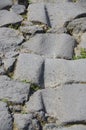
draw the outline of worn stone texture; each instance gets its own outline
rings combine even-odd
[[[13,120],[10,113],[9,114],[8,108],[6,103],[0,101],[0,130],[13,130],[13,124],[12,120]]]
[[[84,33],[83,33],[81,37],[81,41],[79,45],[81,49],[82,48],[85,48],[86,50],[86,32]]]
[[[33,53],[40,55],[44,55],[46,57],[59,58],[72,59],[74,47],[76,43],[74,39],[70,35],[66,34],[38,34],[36,35],[29,40],[27,42],[23,43],[23,47],[27,49],[25,50],[29,50],[27,51]]]
[[[13,78],[14,76],[14,79],[21,80],[25,80],[32,83],[39,85],[43,85],[40,83],[44,82],[42,81],[43,79],[42,75],[43,76],[42,72],[43,74],[42,70],[43,72],[43,58],[40,56],[33,54],[21,53],[18,58],[17,61],[15,70],[14,74]]]
[[[20,82],[11,80],[11,79],[6,76],[0,76],[0,100],[6,100],[7,102],[11,102],[15,104],[22,104],[26,101],[28,100],[29,96],[30,84],[29,83],[27,84]]]
[[[63,3],[61,2],[57,4],[51,3],[53,4],[49,3],[41,3],[31,4],[28,8],[28,12],[27,16],[29,21],[31,21],[36,24],[37,24],[41,23],[53,28],[58,28],[58,29],[64,26],[65,23],[79,16],[80,15],[82,15],[86,13],[86,9],[82,7],[77,4],[75,4],[71,2],[64,2],[64,6],[63,7]]]
[[[20,33],[19,31],[11,28],[3,27],[1,28],[0,29],[0,51],[5,52],[3,51],[7,51],[13,48],[13,47],[17,47],[19,45],[23,42],[24,38]]]
[[[21,130],[25,130],[23,129],[27,128],[27,130],[37,130],[35,129],[40,130],[40,126],[38,120],[34,118],[35,117],[31,114],[16,114],[14,115],[15,121],[15,123],[18,129]]]
[[[75,60],[67,61],[69,60],[55,59],[46,59],[45,63],[44,78],[44,84],[45,88],[50,87],[57,87],[58,85],[72,83],[86,83],[86,79],[85,75],[86,71],[85,67],[86,61],[85,59]]]
[[[23,14],[24,13],[26,9],[24,5],[23,5],[16,4],[12,6],[10,10],[15,12],[17,14]]]
[[[32,111],[40,111],[40,109],[43,109],[45,112],[49,114],[49,116],[54,117],[57,121],[56,120],[57,124],[58,124],[70,122],[74,122],[86,120],[86,114],[85,116],[86,110],[86,104],[84,99],[86,98],[86,85],[84,84],[73,84],[71,85],[65,85],[61,86],[58,88],[48,88],[37,92],[33,95],[32,96],[30,99],[30,101],[28,101],[26,105],[27,109],[29,112]],[[42,105],[38,105],[39,103],[39,99],[41,103],[42,101]],[[39,108],[36,107],[40,106],[39,107]],[[40,94],[40,99],[39,97]],[[32,109],[31,107],[32,105]]]
[[[2,9],[8,6],[11,6],[12,4],[12,0],[0,0],[0,9]]]
[[[11,24],[19,23],[20,22],[23,20],[22,16],[19,15],[13,12],[5,10],[0,10],[0,27]]]
[[[62,128],[55,127],[52,125],[45,125],[44,129],[42,130],[85,130],[86,128],[86,126],[84,125],[75,125],[67,127],[60,127]]]
[[[81,39],[80,38],[83,33],[85,33],[86,29],[86,17],[82,17],[82,18],[75,19],[68,23],[67,28],[68,32],[72,35],[80,42]]]

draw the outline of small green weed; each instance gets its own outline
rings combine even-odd
[[[31,82],[27,80],[23,80],[21,82],[25,83],[29,83]]]
[[[7,26],[10,28],[12,28],[16,30],[20,27],[20,26],[19,22],[18,24],[11,24]]]
[[[74,55],[73,60],[81,59],[85,59],[86,57],[86,49],[85,48],[81,48],[80,55],[81,56],[75,56]]]
[[[41,88],[39,86],[35,84],[31,84],[30,89],[32,95],[34,92],[35,92]]]

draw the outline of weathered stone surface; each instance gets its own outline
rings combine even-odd
[[[25,6],[24,5],[20,5],[16,4],[12,6],[10,10],[13,11],[18,14],[21,14],[25,12]]]
[[[28,128],[31,123],[31,121],[33,117],[33,115],[31,114],[14,114],[14,119],[16,127],[21,130],[24,130],[24,128]]]
[[[17,46],[21,44],[24,39],[24,37],[20,34],[18,30],[15,30],[10,28],[2,27],[4,28],[0,28],[0,51],[2,51],[12,49],[12,48]]]
[[[85,59],[77,60],[67,61],[69,60],[54,59],[46,59],[45,64],[44,79],[45,88],[48,87],[55,87],[62,84],[73,83],[79,83],[83,82],[84,83],[86,82],[86,78],[85,75],[86,71],[85,67],[86,61]]]
[[[29,54],[23,53],[19,55],[16,66],[14,74],[13,78],[14,76],[14,79],[23,80],[30,81],[28,82],[34,83],[40,85],[43,81],[42,82],[43,78],[42,76],[43,76],[42,72],[43,74],[42,70],[43,72],[43,58],[40,56],[33,54]]]
[[[58,4],[50,3],[45,3],[47,4],[41,3],[31,4],[28,8],[28,20],[38,24],[38,23],[42,23],[48,25],[50,27],[54,28],[58,28],[63,27],[64,24],[68,21],[69,21],[74,18],[86,13],[86,9],[82,7],[77,4],[75,4],[71,2],[64,2],[64,6],[63,7],[63,3],[59,2]]]
[[[80,40],[80,37],[82,34],[83,33],[86,31],[86,18],[84,17],[85,18],[74,19],[73,21],[69,22],[69,25],[68,23],[67,28],[68,32]]]
[[[26,26],[21,26],[20,29],[20,31],[26,34],[34,35],[34,34],[38,32],[39,34],[39,32],[43,32],[43,28],[39,26],[35,25],[32,26],[28,25],[24,25]]]
[[[13,127],[12,118],[9,112],[8,113],[8,108],[6,103],[2,102],[0,102],[0,130],[12,130]]]
[[[27,128],[27,130],[40,130],[40,126],[38,120],[37,119],[33,119],[33,115],[31,114],[15,114],[14,116],[16,127],[20,130],[25,130],[23,129]]]
[[[82,37],[81,35],[81,41],[79,45],[81,48],[85,48],[86,50],[86,33],[83,33]]]
[[[6,74],[6,73],[3,66],[1,66],[0,69],[0,75],[2,75]]]
[[[0,10],[0,27],[3,26],[10,24],[13,24],[21,22],[23,20],[22,16],[19,15],[14,12],[9,11],[5,10]]]
[[[86,8],[86,0],[80,0],[76,1],[78,3],[75,3],[80,5],[78,6],[83,6],[81,7]]]
[[[12,4],[12,0],[0,0],[0,9],[7,7],[7,6],[11,6]]]
[[[67,85],[61,86],[58,88],[50,88],[39,91],[34,94],[30,99],[30,101],[28,101],[26,105],[29,112],[33,110],[32,109],[35,111],[35,108],[38,106],[39,100],[37,102],[37,98],[39,98],[42,103],[43,103],[42,106],[38,108],[40,112],[41,107],[45,107],[44,108],[45,112],[49,114],[49,116],[53,117],[57,120],[57,124],[64,123],[72,122],[83,121],[83,120],[86,121],[86,114],[85,116],[86,110],[86,104],[85,100],[86,96],[86,85],[84,84],[73,84],[71,85]],[[39,96],[38,97],[37,94],[39,95],[40,93],[40,99]],[[34,105],[31,104],[33,104],[34,101]],[[31,108],[30,108],[31,106],[33,107]]]
[[[23,103],[23,102],[28,100],[29,94],[30,85],[28,84],[23,83],[11,80],[11,79],[6,76],[0,76],[0,100],[4,100],[9,101],[11,102],[20,104]]]
[[[54,126],[55,125],[47,125],[42,129],[45,130],[85,130],[86,128],[86,126],[84,125],[73,125],[72,127],[72,125],[68,127],[63,127],[59,128]]]
[[[31,0],[31,3],[44,2],[54,3],[63,2],[72,2],[72,0]]]
[[[24,43],[23,42],[23,47],[30,52],[35,53],[41,55],[43,55],[47,57],[58,58],[62,58],[71,59],[73,55],[73,50],[75,45],[75,41],[70,35],[66,34],[37,34],[28,41]]]
[[[5,59],[3,60],[4,66],[5,71],[10,72],[12,72],[14,68],[14,63],[15,65],[16,59],[14,58],[8,58],[10,59]]]
[[[37,92],[32,95],[34,96],[31,96],[29,102],[26,103],[27,109],[29,112],[36,112],[44,110],[43,106],[42,102],[43,104],[42,100],[42,96],[40,90],[38,91]]]

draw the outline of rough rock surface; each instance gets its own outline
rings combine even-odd
[[[9,78],[6,76],[0,76],[0,100],[6,100],[8,102],[13,102],[15,104],[21,104],[26,101],[28,100],[29,96],[30,85],[28,84],[23,83],[15,81],[13,81]]]
[[[45,61],[45,65],[44,80],[45,88],[48,87],[55,87],[62,84],[75,83],[84,83],[86,82],[86,78],[85,75],[86,71],[85,67],[86,61],[85,59],[78,60],[74,60],[70,61],[58,59],[48,59]]]
[[[81,41],[79,46],[82,48],[85,48],[86,50],[86,33],[83,33],[82,37],[81,35]]]
[[[11,6],[12,4],[12,0],[0,0],[0,9],[7,7],[7,6]]]
[[[86,68],[86,0],[28,0],[0,0],[0,130],[86,130]]]
[[[10,112],[9,114],[8,108],[6,103],[0,101],[0,130],[12,130],[13,128],[12,118]]]
[[[84,120],[86,120],[86,114],[85,116],[86,110],[86,104],[84,99],[86,98],[86,85],[82,84],[83,85],[79,84],[74,84],[72,85],[67,85],[61,86],[58,88],[50,88],[42,90],[37,92],[31,97],[29,102],[26,103],[27,109],[27,110],[32,112],[35,111],[40,111],[42,108],[47,114],[48,112],[49,116],[53,117],[57,120],[57,124],[65,123],[70,122],[76,122]]]
[[[20,5],[16,4],[12,6],[11,11],[13,11],[18,14],[21,14],[25,12],[25,6],[24,5]]]
[[[75,42],[73,38],[69,35],[65,34],[40,34],[36,35],[32,38],[23,44],[24,47],[30,52],[35,53],[41,55],[43,55],[47,57],[60,58],[62,58],[71,59],[73,55],[74,45],[75,47]]]
[[[63,128],[54,127],[51,123],[51,125],[46,125],[43,130],[85,130],[86,128],[86,126],[84,125],[75,125],[68,127],[63,127],[65,128],[61,127]]]
[[[72,19],[79,17],[79,15],[81,15],[85,14],[86,10],[86,9],[85,9],[80,6],[76,5],[73,3],[65,2],[63,7],[63,3],[59,2],[61,3],[56,4],[46,3],[48,4],[41,3],[31,4],[28,8],[28,20],[33,22],[36,23],[41,23],[53,28],[59,28],[64,26],[64,24]],[[36,15],[37,14],[39,15]]]
[[[18,46],[19,45],[23,42],[24,38],[20,33],[18,30],[15,30],[11,28],[3,27],[4,28],[0,28],[0,51],[3,51],[11,49],[14,47]]]
[[[32,83],[42,85],[41,83],[44,82],[41,80],[43,80],[42,76],[44,75],[42,75],[43,71],[42,73],[43,69],[43,58],[40,56],[33,54],[29,54],[24,53],[20,54],[17,61],[15,70],[14,74],[13,78],[14,76],[14,79],[21,80],[25,80]]]
[[[13,12],[5,10],[0,10],[0,27],[3,26],[10,24],[13,24],[21,22],[23,19],[21,16]]]

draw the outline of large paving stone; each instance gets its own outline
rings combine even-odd
[[[78,5],[80,4],[75,4],[71,2],[64,2],[64,6],[63,7],[63,3],[59,2],[58,4],[50,3],[41,3],[31,4],[28,8],[28,14],[27,16],[29,21],[32,21],[34,23],[42,23],[48,25],[50,27],[54,28],[58,28],[63,27],[64,24],[68,21],[72,20],[72,19],[82,15],[83,14],[85,14],[86,13],[86,9],[80,6]]]
[[[33,54],[31,54],[23,53],[19,55],[16,66],[14,74],[13,78],[14,76],[14,79],[21,80],[25,80],[32,83],[40,85],[42,85],[43,79],[43,67],[44,69],[43,62],[43,58],[40,56]]]
[[[18,46],[19,45],[23,42],[24,38],[19,32],[20,31],[16,30],[10,28],[2,27],[4,28],[0,28],[0,51],[11,49],[14,47]]]
[[[37,34],[28,41],[24,43],[23,42],[23,47],[30,52],[35,53],[41,55],[43,55],[47,57],[60,58],[62,58],[71,59],[73,54],[73,50],[75,45],[75,41],[74,40],[70,35],[64,34],[58,34],[60,35],[56,34]]]
[[[86,61],[85,59],[77,60],[67,61],[69,60],[54,59],[46,59],[45,63],[44,78],[44,84],[45,88],[48,87],[57,87],[58,85],[70,83],[82,83],[80,82],[86,83],[86,75],[85,77],[86,72],[85,65],[86,65]]]
[[[62,128],[55,127],[52,125],[47,125],[42,129],[45,130],[86,130],[86,126],[84,125],[74,125],[67,127],[60,127]]]
[[[30,97],[30,100],[26,103],[27,111],[31,112],[40,111],[42,109],[50,116],[56,119],[56,123],[59,124],[61,124],[71,122],[76,122],[80,121],[78,122],[86,121],[86,104],[85,100],[86,96],[86,84],[73,84],[71,85],[67,85],[61,86],[58,88],[49,88],[42,90],[38,91]],[[43,104],[38,107],[39,102],[43,102],[41,103]],[[40,98],[39,96],[40,94]],[[32,105],[32,109],[31,107]]]
[[[23,14],[24,13],[26,9],[24,5],[23,5],[16,4],[12,6],[10,10],[13,11],[18,14]]]
[[[4,100],[12,102],[15,104],[21,104],[26,101],[28,100],[29,94],[30,85],[28,84],[23,83],[16,81],[14,81],[9,78],[5,76],[0,76],[0,100]]]
[[[25,128],[28,130],[40,130],[40,127],[39,123],[37,119],[32,119],[35,117],[31,114],[15,114],[14,117],[15,122],[16,126],[19,130],[25,130]]]
[[[7,6],[11,6],[12,4],[12,0],[0,0],[0,9],[7,7]]]
[[[2,102],[0,102],[0,130],[12,130],[13,127],[12,118],[9,112],[8,113],[8,108],[6,103]]]
[[[23,20],[22,16],[19,15],[11,11],[4,10],[0,10],[0,27],[3,26],[10,24],[13,24],[21,22]]]

